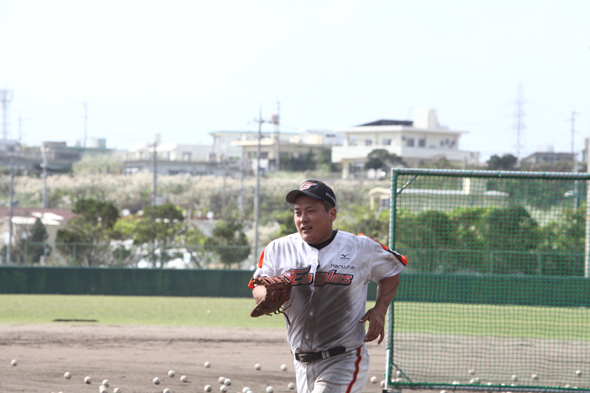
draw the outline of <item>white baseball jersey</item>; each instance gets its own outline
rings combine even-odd
[[[349,351],[362,347],[365,335],[364,325],[358,322],[364,315],[366,303],[368,285],[370,281],[378,282],[385,278],[395,276],[404,269],[406,258],[370,238],[361,234],[357,236],[339,230],[331,243],[319,250],[304,242],[298,233],[275,240],[264,249],[254,277],[285,275],[294,284],[290,298],[284,305],[287,324],[288,341],[293,353],[323,351],[342,345]]]

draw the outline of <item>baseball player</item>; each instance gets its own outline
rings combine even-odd
[[[379,338],[379,344],[385,338],[384,326],[387,309],[396,294],[400,274],[407,262],[405,257],[368,237],[361,234],[357,235],[333,229],[333,223],[337,216],[336,196],[330,187],[318,180],[306,180],[299,188],[288,193],[286,197],[287,202],[294,204],[294,219],[298,232],[271,242],[263,251],[256,270],[250,283],[258,308],[267,298],[268,286],[258,285],[261,277],[285,277],[290,291],[282,308],[286,321],[288,342],[294,357],[298,393],[361,392],[367,383],[369,364],[369,356],[365,343]],[[375,307],[365,312],[368,285],[370,280],[377,282],[377,299]],[[366,334],[364,322],[370,322]]]

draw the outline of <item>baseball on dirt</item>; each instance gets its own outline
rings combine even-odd
[[[475,370],[474,369],[470,369],[469,372],[470,375],[475,375]]]
[[[118,388],[114,388],[113,393],[121,393],[122,391],[121,389],[117,387]]]
[[[71,379],[72,375],[70,372],[65,372],[64,374],[64,378],[69,379]]]
[[[160,378],[156,377],[153,380],[153,384],[158,385],[159,385],[161,381]]]
[[[261,365],[260,364],[256,364],[255,367],[256,370],[261,370]]]
[[[517,380],[518,382],[518,376],[516,375],[512,375],[512,379],[511,377],[512,381],[516,382]]]
[[[582,376],[582,372],[580,370],[576,370],[575,374],[579,377],[580,377]]]
[[[385,380],[383,380],[380,382],[380,386],[383,388],[385,388],[386,382],[385,384]]]
[[[283,371],[287,371],[287,367],[288,368],[286,364],[282,364],[281,366],[281,370]]]
[[[224,380],[224,384],[227,386],[230,386],[232,382],[231,379],[228,378]]]
[[[204,391],[207,392],[211,392],[212,390],[212,386],[210,385],[205,385],[204,387]]]
[[[84,379],[84,383],[87,384],[91,384],[91,378],[88,376],[87,375]]]
[[[531,378],[536,381],[537,380],[539,379],[538,375],[536,374],[532,374]]]
[[[403,377],[402,376],[402,375],[401,371],[397,371],[396,374],[397,378]]]
[[[375,376],[374,376],[370,378],[370,382],[374,384],[376,384],[378,382],[378,378]]]
[[[439,392],[441,393],[447,393],[447,391],[446,390],[442,390],[442,391]]]
[[[110,384],[109,380],[106,379],[102,381],[102,385],[108,388],[110,385]]]
[[[242,389],[242,393],[246,393],[251,390],[247,387],[245,387]]]
[[[188,379],[186,375],[182,375],[180,378],[180,381],[184,383],[185,383],[189,380]]]
[[[170,377],[174,377],[175,376],[175,372],[174,370],[170,370],[168,373],[169,378]]]
[[[13,366],[17,366],[18,363],[16,359],[14,359],[11,361],[11,365]]]
[[[288,389],[290,390],[294,390],[296,386],[295,385],[294,383],[289,383],[288,385]]]
[[[207,362],[204,363],[204,367],[209,368],[211,367],[211,363],[207,361]]]
[[[568,384],[567,384],[563,387],[568,388],[572,387]]]
[[[225,380],[225,378],[221,376],[220,376],[218,380],[218,381],[220,384],[224,384]]]
[[[223,386],[220,386],[220,391],[225,393],[226,391],[227,393],[228,389],[225,385],[221,385]]]
[[[266,392],[268,393],[272,393],[274,392],[274,388],[272,386],[268,386],[266,389]]]
[[[167,388],[163,390],[163,393],[171,393],[171,390],[168,388]]]
[[[99,388],[99,393],[108,393],[108,389],[105,385],[101,385]]]

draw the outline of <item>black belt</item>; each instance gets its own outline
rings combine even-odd
[[[299,353],[295,353],[295,359],[303,363],[310,363],[314,362],[318,360],[324,359],[345,353],[346,352],[346,348],[342,346],[338,346],[340,347],[335,347],[328,350],[316,352]]]

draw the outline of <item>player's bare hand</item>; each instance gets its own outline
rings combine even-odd
[[[378,345],[382,342],[385,336],[384,328],[385,322],[385,313],[379,311],[374,308],[368,310],[364,316],[359,320],[359,323],[369,322],[369,328],[367,332],[365,337],[364,342],[369,342],[379,338]]]

